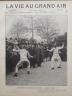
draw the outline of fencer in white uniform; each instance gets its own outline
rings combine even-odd
[[[55,64],[57,64],[57,68],[61,68],[61,57],[59,56],[59,52],[61,51],[58,51],[64,47],[64,43],[61,47],[57,47],[55,44],[55,48],[54,46],[51,50],[47,49],[48,51],[53,52],[53,57],[52,55],[51,62],[52,62],[51,65],[51,69],[54,69]]]
[[[15,72],[14,76],[17,76],[18,74],[18,69],[22,64],[26,64],[22,62],[25,62],[27,63],[27,73],[30,74],[30,60],[29,62],[28,57],[31,58],[32,58],[34,57],[30,55],[28,51],[24,48],[21,49],[17,47],[17,49],[14,47],[13,51],[15,52],[19,52],[20,56],[20,59],[17,64],[15,68]]]

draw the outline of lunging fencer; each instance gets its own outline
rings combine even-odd
[[[61,68],[61,56],[60,58],[59,53],[60,51],[58,50],[63,49],[64,45],[65,44],[61,45],[63,46],[57,47],[56,43],[53,48],[51,50],[47,49],[48,51],[53,52],[53,55],[51,59],[51,68],[53,71],[55,64],[57,64],[57,68]]]
[[[16,47],[14,47],[13,52],[19,52],[20,56],[20,59],[17,64],[15,68],[15,72],[14,76],[17,76],[18,74],[18,68],[23,64],[27,63],[27,73],[30,74],[30,60],[29,62],[28,57],[31,58],[33,58],[33,55],[32,57],[23,45],[21,49],[16,45]]]

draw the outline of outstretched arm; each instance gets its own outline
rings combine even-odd
[[[32,57],[28,51],[28,56],[29,58],[33,58],[33,55]]]

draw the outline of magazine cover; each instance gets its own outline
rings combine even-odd
[[[71,52],[72,44],[72,26],[71,28],[72,22],[72,2],[70,1],[21,1],[1,1],[0,4],[0,95],[3,96],[18,96],[20,95],[25,96],[23,95],[30,96],[65,96],[63,95],[68,96],[66,95],[72,96],[71,90],[72,80],[72,75],[71,77],[72,71],[72,63],[72,59],[71,55],[72,51]]]

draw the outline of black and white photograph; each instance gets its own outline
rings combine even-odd
[[[6,81],[6,85],[9,85],[14,86],[12,85],[21,86],[67,86],[67,35],[68,19],[67,15],[39,15],[35,14],[37,15],[6,15],[5,18],[5,44],[6,58],[5,69],[6,69],[5,73]]]

